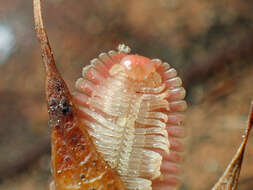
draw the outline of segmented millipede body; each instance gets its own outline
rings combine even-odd
[[[92,139],[98,151],[111,168],[117,171],[128,190],[152,190],[175,189],[180,183],[180,162],[182,148],[181,139],[184,130],[181,125],[183,117],[179,112],[186,110],[186,103],[183,99],[185,96],[185,91],[175,69],[158,59],[151,59],[138,55],[130,55],[127,46],[121,46],[118,52],[114,51],[100,54],[98,58],[92,60],[90,65],[83,68],[83,77],[76,81],[76,87],[79,91],[74,94],[74,98],[79,107],[79,113],[84,126],[88,126],[88,132]]]

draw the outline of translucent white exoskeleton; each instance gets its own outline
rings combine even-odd
[[[183,135],[184,130],[181,125],[183,117],[179,112],[184,111],[187,106],[184,100],[185,95],[185,91],[175,69],[171,68],[169,64],[156,59],[152,60],[139,55],[129,55],[125,52],[119,51],[112,51],[100,54],[98,58],[92,60],[90,65],[84,67],[82,75],[84,76],[76,81],[76,88],[80,91],[74,94],[75,100],[79,106],[80,113],[84,126],[88,126],[88,131],[98,151],[109,165],[116,170],[129,190],[173,189],[180,184],[179,176],[180,176],[179,160],[182,147],[180,139]]]

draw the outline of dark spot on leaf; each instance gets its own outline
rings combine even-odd
[[[86,179],[84,174],[81,174],[80,176],[81,180],[85,180]]]
[[[60,92],[62,88],[61,85],[61,83],[59,82],[55,82],[55,87],[58,92]]]
[[[50,98],[49,104],[50,108],[52,106],[56,106],[57,105],[57,101],[56,98]]]
[[[61,109],[63,115],[71,115],[72,113],[72,109],[68,102],[69,101],[65,98],[63,98],[62,100],[61,98],[60,105],[59,105]]]

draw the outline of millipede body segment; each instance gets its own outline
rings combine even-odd
[[[130,55],[126,52],[122,51],[112,51],[100,54],[98,58],[92,60],[90,65],[84,67],[82,75],[84,76],[76,81],[76,87],[79,92],[74,93],[74,98],[79,107],[79,112],[83,125],[88,127],[88,132],[92,139],[95,146],[105,161],[109,164],[111,168],[118,172],[127,189],[132,190],[154,190],[173,189],[180,184],[180,162],[182,147],[180,139],[183,135],[183,129],[181,125],[183,117],[179,112],[186,110],[186,104],[183,99],[185,96],[185,91],[175,69],[171,68],[169,64],[157,59],[152,60],[139,55]]]

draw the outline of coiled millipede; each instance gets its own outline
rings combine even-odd
[[[122,180],[126,185],[127,189],[143,189],[151,190],[151,181],[159,177],[163,171],[163,180],[167,181],[171,185],[177,184],[175,175],[171,172],[169,177],[165,172],[178,170],[178,165],[174,163],[167,157],[162,160],[162,155],[169,155],[169,150],[175,151],[180,148],[180,143],[175,137],[182,135],[181,116],[177,112],[184,111],[186,107],[186,103],[182,100],[185,95],[185,91],[175,69],[170,67],[169,63],[163,63],[158,59],[151,60],[142,56],[136,55],[129,55],[123,51],[112,51],[100,54],[98,58],[92,60],[89,66],[84,67],[83,72],[83,77],[76,81],[76,88],[82,93],[75,93],[74,97],[79,106],[83,123],[88,127],[88,131],[97,149],[112,168],[116,170],[120,175]],[[168,139],[169,136],[174,138]],[[164,150],[164,154],[160,153]]]
[[[121,45],[118,52],[112,51],[100,54],[98,58],[92,60],[90,65],[83,68],[83,78],[77,80],[76,87],[79,91],[71,95],[55,64],[48,39],[42,22],[40,0],[34,0],[34,6],[35,26],[38,38],[41,44],[43,61],[46,69],[46,91],[50,121],[49,123],[52,130],[52,166],[53,182],[50,187],[53,190],[160,190],[165,190],[175,189],[180,183],[180,164],[182,145],[180,141],[184,131],[181,125],[183,117],[179,112],[184,111],[187,107],[184,99],[185,91],[175,69],[171,68],[170,65],[157,59],[152,60],[139,55],[130,55],[128,46]]]

